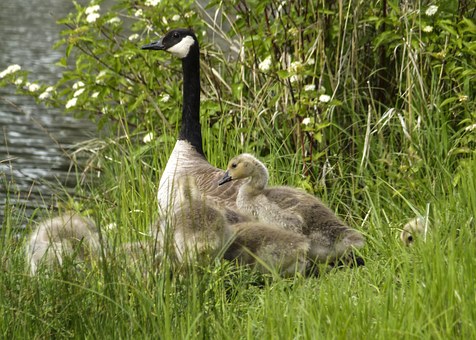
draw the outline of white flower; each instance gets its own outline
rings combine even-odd
[[[17,64],[13,64],[13,65],[8,66],[4,71],[0,72],[0,79],[4,78],[7,75],[12,74],[20,70],[21,70],[21,66]]]
[[[75,97],[71,99],[66,103],[65,108],[68,109],[72,107],[76,106],[77,102],[77,97]]]
[[[330,101],[331,99],[331,97],[329,95],[323,94],[319,96],[319,101],[323,103],[326,103]]]
[[[79,97],[85,90],[85,88],[80,88],[74,92],[73,97]]]
[[[300,76],[298,75],[292,75],[290,78],[290,82],[293,83],[294,83],[300,80]]]
[[[307,84],[306,86],[305,84],[304,91],[308,92],[316,90],[315,89],[315,85],[313,84]]]
[[[259,64],[258,66],[259,68],[262,72],[266,72],[270,69],[272,61],[270,56],[267,57],[267,58],[260,63]]]
[[[92,13],[87,15],[86,20],[89,23],[94,23],[100,16],[100,14],[98,13]]]
[[[160,1],[161,0],[146,0],[145,5],[148,6],[153,6],[151,7],[157,6]]]
[[[433,16],[438,10],[438,6],[434,5],[430,5],[432,6],[429,6],[425,12],[426,15],[429,16]]]
[[[135,17],[142,17],[143,15],[143,11],[142,9],[138,9],[134,14]]]
[[[144,143],[148,143],[152,141],[154,139],[154,135],[153,132],[150,132],[143,137],[143,141]]]
[[[313,58],[309,58],[307,61],[307,65],[314,65],[315,63],[315,59]]]
[[[75,85],[74,83],[72,87],[75,91],[76,90],[81,87],[83,87],[86,85],[81,81],[76,82]]]
[[[164,25],[168,25],[168,21],[166,17],[164,15],[162,18],[162,21]]]
[[[460,95],[459,94],[458,99],[460,102],[464,102],[468,100],[468,96],[466,95]]]
[[[22,84],[24,80],[22,77],[17,78],[14,82],[14,84],[18,86]]]
[[[89,15],[90,14],[92,14],[98,12],[100,10],[100,6],[98,5],[92,5],[94,6],[90,6],[86,8],[85,13]]]
[[[133,41],[139,39],[139,34],[135,33],[135,34],[130,35],[128,39],[129,41]]]
[[[423,31],[429,33],[433,31],[433,27],[428,25],[424,27],[423,26]]]
[[[99,94],[99,92],[94,92],[91,96],[91,98],[97,98]]]
[[[165,103],[169,101],[170,100],[170,96],[169,94],[165,94],[161,97],[160,101]]]
[[[37,84],[29,84],[28,86],[28,90],[31,92],[35,92],[39,90],[40,88],[41,87]]]
[[[109,24],[117,24],[121,22],[121,19],[118,17],[114,17],[110,19],[106,22]]]
[[[298,70],[302,67],[302,63],[298,61],[297,61],[290,63],[290,68],[289,68],[291,72],[295,72],[300,71]]]
[[[186,18],[191,18],[193,16],[194,12],[192,11],[190,11],[184,14],[185,19]]]
[[[466,127],[465,130],[466,131],[472,131],[476,129],[476,124],[472,124],[472,125]]]
[[[303,125],[307,125],[311,123],[311,119],[308,117],[307,117],[303,119],[302,122]]]
[[[51,96],[51,92],[53,92],[54,88],[53,86],[48,86],[50,87],[46,88],[44,92],[40,94],[38,98],[41,100],[44,100],[50,97]]]
[[[102,72],[101,70],[97,76],[96,77],[96,81],[95,79],[96,84],[101,84],[103,82],[103,78],[106,76],[107,72],[106,70],[102,70]]]
[[[180,19],[180,15],[177,14],[172,17],[172,21],[179,21]]]

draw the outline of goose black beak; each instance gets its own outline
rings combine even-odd
[[[164,50],[165,48],[165,47],[162,42],[162,40],[158,40],[160,41],[153,42],[149,44],[142,46],[141,49],[146,50]]]
[[[230,176],[228,171],[226,171],[224,176],[220,181],[218,184],[220,186],[230,181],[232,181],[232,176]]]

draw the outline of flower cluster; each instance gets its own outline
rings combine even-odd
[[[94,23],[100,16],[100,14],[98,13],[100,9],[100,6],[98,5],[92,5],[94,6],[87,7],[85,12],[87,16],[85,20],[89,23]]]
[[[10,74],[12,74],[20,70],[21,70],[21,66],[16,64],[15,64],[8,66],[6,69],[1,72],[0,73],[0,79],[1,79]]]

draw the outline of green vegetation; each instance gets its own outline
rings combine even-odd
[[[221,261],[176,272],[166,261],[155,268],[148,253],[140,263],[131,264],[125,256],[103,256],[91,270],[81,270],[67,265],[52,273],[31,278],[25,270],[23,244],[15,238],[15,222],[22,210],[8,211],[1,230],[0,311],[3,316],[0,331],[4,338],[82,337],[101,338],[201,338],[206,339],[267,338],[433,338],[473,338],[476,316],[476,237],[475,233],[476,197],[476,33],[475,6],[467,1],[440,1],[437,8],[426,2],[372,1],[250,1],[211,2],[207,10],[187,1],[129,1],[121,0],[110,10],[93,10],[77,5],[77,10],[59,23],[67,26],[57,46],[65,49],[63,77],[55,84],[41,84],[31,92],[27,71],[13,69],[1,75],[0,86],[17,83],[19,92],[34,96],[40,101],[92,119],[111,130],[111,138],[82,145],[83,150],[93,150],[89,169],[102,173],[96,185],[77,189],[84,197],[72,207],[90,213],[113,245],[132,240],[147,240],[143,233],[156,217],[155,189],[175,140],[181,100],[180,63],[167,54],[140,51],[138,47],[173,27],[190,26],[196,30],[202,45],[202,122],[205,152],[211,163],[223,168],[230,157],[244,151],[254,153],[268,164],[272,183],[298,186],[318,195],[353,227],[363,231],[368,242],[362,253],[367,266],[353,269],[333,269],[316,278],[272,279]],[[427,213],[432,226],[426,242],[419,240],[410,248],[403,247],[398,238],[401,226],[414,215]],[[1,177],[1,184],[14,196],[14,185]]]

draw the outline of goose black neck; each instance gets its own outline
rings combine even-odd
[[[200,74],[199,51],[198,45],[193,45],[187,57],[182,59],[183,81],[183,96],[182,119],[181,128],[179,134],[179,140],[184,140],[188,142],[203,156],[202,140],[200,120]]]

